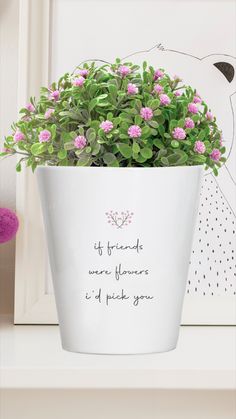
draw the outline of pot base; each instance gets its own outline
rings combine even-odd
[[[120,355],[122,356],[143,355],[147,355],[170,352],[176,349],[177,345],[172,346],[174,347],[169,348],[156,350],[144,351],[133,351],[121,352],[115,351],[117,352],[107,351],[100,352],[92,351],[82,351],[77,349],[67,348],[63,346],[62,347],[63,350],[69,352],[82,354],[91,355],[107,355],[116,356]]]

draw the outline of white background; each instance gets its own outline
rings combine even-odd
[[[213,52],[223,52],[227,54],[235,55],[235,40],[236,36],[235,23],[235,1],[207,1],[203,0],[193,1],[171,0],[173,1],[144,0],[55,0],[53,4],[53,16],[51,76],[56,79],[64,72],[72,70],[82,60],[93,58],[102,58],[106,60],[112,60],[117,57],[122,57],[139,50],[150,48],[157,43],[161,42],[167,48],[181,50],[197,56],[204,56]]]

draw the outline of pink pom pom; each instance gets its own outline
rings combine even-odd
[[[4,243],[11,240],[16,234],[17,231],[19,226],[19,222],[17,217],[15,213],[9,209],[5,208],[0,208],[0,243]]]

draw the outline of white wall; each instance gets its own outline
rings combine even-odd
[[[0,148],[2,148],[4,135],[9,134],[11,123],[17,118],[17,75],[18,53],[18,24],[19,4],[19,0],[1,0],[0,3]],[[0,313],[7,313],[13,311],[14,268],[14,259],[15,245],[14,240],[5,244],[0,244]],[[15,210],[15,158],[11,157],[0,161],[0,207],[7,207]]]

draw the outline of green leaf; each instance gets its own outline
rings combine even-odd
[[[179,157],[178,161],[178,165],[183,165],[187,162],[188,158],[188,155],[182,150],[176,150],[176,155],[177,153]]]
[[[107,118],[105,119],[109,120],[112,120],[113,118],[113,114],[114,113],[110,112],[107,114]]]
[[[89,112],[90,112],[95,108],[98,103],[98,102],[97,98],[93,98],[90,102],[88,108]]]
[[[117,143],[117,147],[120,152],[122,155],[124,157],[128,159],[132,156],[132,148],[128,145],[123,143],[119,143],[118,145]]]
[[[116,165],[117,160],[114,154],[108,152],[104,154],[103,159],[104,163],[108,166],[112,166]]]
[[[156,109],[153,114],[155,115],[153,116],[159,116],[163,113],[162,112],[160,109]]]
[[[185,120],[184,119],[180,119],[178,122],[178,127],[179,127],[183,128],[185,124]]]
[[[167,158],[165,157],[161,157],[161,161],[164,166],[169,166],[169,162]]]
[[[55,124],[52,124],[50,128],[50,129],[52,136],[52,140],[54,140],[56,136],[56,128],[57,128]]]
[[[123,134],[123,133],[119,135],[119,138],[122,139],[128,139],[129,138],[127,134]]]
[[[105,102],[99,101],[97,104],[97,106],[107,108],[105,107],[110,107],[111,106],[109,102]]]
[[[62,161],[61,159],[58,165],[61,166],[68,166],[69,164],[69,163],[68,159],[63,159]]]
[[[158,130],[162,138],[163,137],[164,139],[165,130],[163,126],[161,125],[159,125]]]
[[[171,146],[174,148],[179,148],[180,145],[178,141],[174,140],[171,141]]]
[[[21,172],[21,167],[22,169],[21,164],[21,162],[18,162],[16,165],[16,170],[17,172]]]
[[[143,121],[140,115],[135,115],[135,120],[134,118],[135,124],[136,125],[141,125]]]
[[[102,94],[100,95],[96,98],[99,103],[101,101],[108,97],[108,94]]]
[[[91,162],[91,159],[89,155],[82,155],[81,157],[80,155],[78,162],[77,161],[77,166],[90,166]]]
[[[42,144],[44,143],[35,143],[31,146],[30,150],[32,154],[36,156],[41,154],[47,149],[47,145],[46,143]]]
[[[99,152],[101,148],[101,145],[100,144],[96,142],[93,146],[92,149],[92,155],[97,155]]]
[[[202,164],[206,162],[207,158],[206,156],[202,155],[198,155],[194,156],[192,160],[193,160],[193,162]]]
[[[154,99],[149,101],[148,102],[148,106],[152,108],[154,110],[156,110],[160,104],[160,100],[158,99]]]
[[[153,153],[151,149],[146,147],[142,149],[141,150],[140,152],[142,156],[143,157],[147,159],[150,159],[152,157]]]
[[[113,84],[109,84],[108,89],[113,99],[115,99],[117,96],[117,87]]]
[[[61,160],[65,159],[67,155],[67,151],[63,149],[61,150],[57,153],[58,158]]]
[[[178,121],[176,120],[171,120],[170,123],[169,127],[170,131],[171,131],[178,126]]]
[[[152,120],[148,122],[149,126],[151,126],[153,128],[158,128],[159,125],[158,122],[157,122],[153,120]]]
[[[198,141],[200,141],[204,140],[205,136],[205,131],[203,130],[201,130],[197,138]]]
[[[170,166],[174,166],[179,164],[180,156],[176,153],[174,154],[172,154],[167,157],[168,162]]]
[[[77,136],[78,135],[77,132],[73,131],[71,131],[70,134],[70,139],[74,140]]]
[[[132,108],[131,108],[124,109],[124,112],[127,112],[129,114],[134,115],[138,114],[138,111],[136,109]]]
[[[153,142],[154,145],[159,149],[164,149],[165,147],[163,143],[160,139],[155,139]]]
[[[133,153],[134,153],[138,154],[140,151],[140,147],[138,143],[134,142],[132,146]]]
[[[95,142],[96,137],[96,133],[94,129],[93,128],[89,128],[86,132],[86,137],[91,144],[94,140]]]
[[[135,156],[135,161],[142,164],[143,163],[147,160],[146,158],[140,155],[139,154],[136,158]]]
[[[155,118],[158,123],[160,124],[164,124],[165,122],[165,118],[163,114],[160,115]]]
[[[94,83],[90,86],[89,91],[90,96],[92,99],[95,95],[99,87],[99,85],[95,83]]]
[[[146,138],[150,136],[151,134],[151,130],[149,126],[144,126],[142,129],[142,138]]]
[[[71,150],[75,148],[74,141],[71,141],[64,144],[65,151],[66,150]]]
[[[33,174],[37,166],[37,162],[35,161],[34,161],[31,166],[31,167]]]
[[[84,128],[80,126],[79,129],[79,135],[84,135]]]
[[[218,176],[218,171],[216,167],[214,166],[213,168],[213,172],[215,176]]]
[[[52,144],[51,143],[48,147],[48,151],[50,155],[51,154],[54,152],[54,148]]]
[[[64,142],[66,142],[64,143],[71,141],[71,133],[67,132],[63,132],[61,133],[61,137],[63,141]]]

